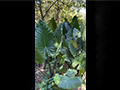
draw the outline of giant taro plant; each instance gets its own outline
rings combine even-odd
[[[40,20],[36,26],[35,31],[35,62],[41,64],[47,61],[46,69],[47,67],[49,70],[49,72],[47,73],[40,71],[42,73],[46,76],[44,83],[44,84],[42,83],[38,86],[44,90],[58,90],[71,89],[75,89],[80,86],[83,82],[81,71],[83,74],[86,64],[86,28],[85,24],[81,22],[79,25],[78,23],[76,15],[72,20],[72,22],[70,23],[68,22],[60,23],[58,27],[57,26],[55,21],[53,17],[47,25],[44,21]]]

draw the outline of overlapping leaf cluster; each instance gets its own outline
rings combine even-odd
[[[83,81],[81,76],[81,72],[84,71],[86,64],[86,27],[82,21],[80,25],[79,26],[77,18],[75,15],[71,23],[68,22],[60,23],[58,27],[56,26],[57,25],[53,17],[48,24],[47,26],[42,20],[39,20],[38,24],[36,25],[35,34],[35,59],[36,63],[42,64],[45,60],[48,60],[48,57],[52,57],[53,62],[57,62],[57,66],[55,74],[51,77],[53,81],[51,81],[53,86],[56,85],[57,87],[55,88],[67,89],[75,89],[82,84]],[[45,88],[44,90],[46,90]]]

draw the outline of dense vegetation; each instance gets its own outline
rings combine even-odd
[[[86,29],[85,20],[80,18],[79,15],[69,16],[69,13],[67,17],[66,15],[68,14],[62,14],[66,17],[62,17],[61,13],[60,15],[54,16],[55,15],[54,12],[52,16],[47,16],[47,13],[42,14],[45,8],[44,8],[40,17],[38,21],[36,18],[35,36],[35,62],[41,65],[44,63],[46,64],[44,68],[44,69],[49,70],[46,72],[42,71],[37,65],[35,66],[37,70],[41,73],[37,73],[35,74],[41,78],[43,77],[45,79],[40,83],[36,83],[37,87],[42,90],[74,90],[80,86],[85,85],[86,83],[85,79],[86,71]],[[48,3],[53,3],[57,2],[57,5],[60,5],[60,3],[65,3],[69,2],[69,4],[71,3],[70,0],[44,0]],[[43,7],[45,7],[45,5],[43,1],[40,4],[40,1],[37,5],[37,1],[36,4],[40,9],[43,9],[39,6],[43,4],[42,8]],[[83,4],[84,8],[85,7],[85,3],[81,4],[79,4],[81,8]],[[68,4],[64,4],[66,5],[59,10],[61,11],[65,10],[63,8]],[[59,15],[60,12],[56,11]],[[55,8],[58,9],[58,6]],[[72,0],[73,2],[72,3],[75,1],[73,0]],[[48,20],[46,19],[51,18]],[[71,20],[69,19],[70,17],[71,19]],[[69,7],[70,8],[73,6]],[[77,0],[79,1],[81,0]]]

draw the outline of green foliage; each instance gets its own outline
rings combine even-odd
[[[41,85],[38,86],[43,88],[41,89],[44,90],[58,90],[71,89],[75,89],[80,86],[83,82],[82,76],[80,75],[84,74],[86,63],[86,27],[84,23],[79,24],[77,16],[76,16],[71,20],[73,20],[72,23],[66,22],[60,23],[58,27],[56,27],[55,20],[52,18],[49,23],[50,24],[47,24],[41,20],[40,19],[37,25],[36,24],[35,33],[35,49],[36,47],[35,54],[35,59],[37,63],[43,63],[46,59],[47,63],[46,68],[49,69],[51,68],[51,70],[46,73],[50,76],[49,80],[48,77],[44,82],[43,86]],[[75,25],[75,23],[78,23],[78,24],[79,25]],[[79,70],[80,72],[76,71]],[[55,23],[55,28],[54,26]]]
[[[85,54],[81,54],[74,59],[72,65],[74,67],[78,65],[77,69],[80,70],[83,69],[86,66],[86,55]],[[79,65],[78,64],[79,64]]]
[[[56,52],[56,47],[55,46],[56,40],[55,36],[50,28],[41,20],[40,19],[36,27],[35,36],[35,47],[38,48],[38,49],[43,55],[46,60],[47,56],[47,55],[54,56]]]
[[[54,32],[57,27],[57,26],[56,22],[54,18],[53,18],[49,21],[48,25],[51,29],[53,32]]]
[[[59,86],[58,87],[65,89],[75,89],[79,86],[81,85],[83,80],[82,80],[81,76],[76,76],[74,75],[78,72],[76,70],[72,69],[68,69],[68,70],[64,75],[64,76],[57,74],[55,74],[54,79],[55,83]]]
[[[35,62],[41,64],[45,61],[45,59],[41,53],[36,47],[35,50]]]

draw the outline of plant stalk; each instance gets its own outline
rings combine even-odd
[[[49,57],[47,55],[47,62],[49,66],[50,75],[51,75],[50,77],[52,77],[52,75],[51,74],[52,74],[51,67],[49,60]]]
[[[48,78],[50,78],[49,75],[42,71],[35,65],[36,68],[44,75]]]

